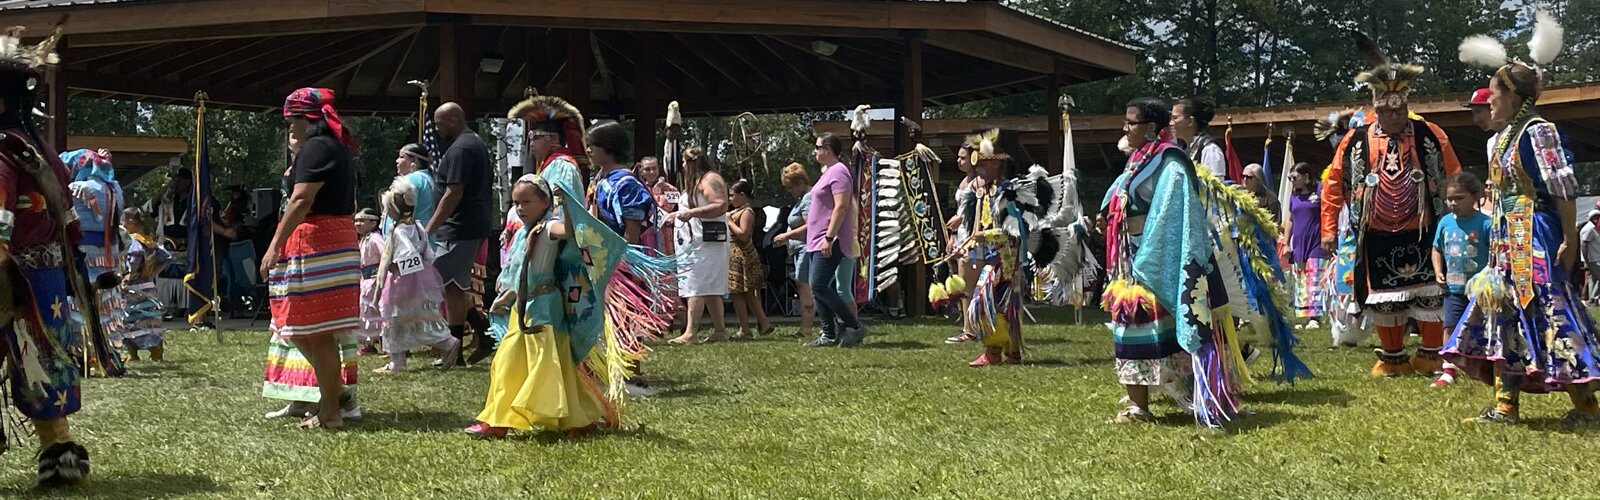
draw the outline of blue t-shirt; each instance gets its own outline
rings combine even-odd
[[[1474,212],[1472,216],[1459,220],[1454,213],[1447,214],[1439,223],[1434,242],[1434,246],[1444,257],[1448,290],[1452,294],[1464,294],[1466,282],[1485,267],[1489,253],[1489,240],[1491,228],[1491,219],[1480,212]]]

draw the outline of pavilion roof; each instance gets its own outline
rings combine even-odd
[[[587,114],[616,117],[634,110],[637,101],[679,100],[686,114],[701,115],[846,109],[857,104],[895,105],[904,91],[908,48],[915,39],[922,49],[924,104],[943,105],[1044,90],[1051,86],[1128,75],[1135,70],[1136,48],[988,1],[840,0],[169,0],[0,0],[8,24],[23,24],[37,37],[63,13],[69,13],[60,74],[73,94],[167,103],[184,103],[203,90],[217,107],[272,109],[294,88],[313,85],[334,88],[346,113],[414,113],[418,92],[408,80],[446,80],[446,59],[481,69],[453,75],[474,74],[457,94],[471,96],[470,110],[494,114],[520,99],[528,87],[553,95],[589,97]]]

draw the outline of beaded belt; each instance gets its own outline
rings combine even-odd
[[[47,244],[21,250],[13,254],[20,267],[27,269],[41,269],[62,267],[64,260],[64,254],[59,244]]]

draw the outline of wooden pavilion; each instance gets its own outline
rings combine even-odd
[[[418,93],[409,80],[431,80],[434,102],[456,101],[476,115],[498,115],[524,96],[525,88],[565,97],[591,117],[635,117],[637,149],[651,152],[660,146],[654,125],[671,99],[689,116],[846,109],[862,103],[895,108],[907,116],[920,116],[925,105],[935,106],[1043,90],[1050,100],[1059,86],[1133,73],[1135,49],[989,1],[833,0],[0,0],[5,25],[26,25],[28,34],[39,37],[64,14],[69,14],[60,69],[51,77],[51,109],[61,109],[68,94],[186,104],[198,90],[207,92],[214,108],[275,109],[293,88],[311,85],[334,88],[342,113],[415,113]]]
[[[1231,121],[1235,148],[1245,163],[1259,162],[1270,130],[1274,162],[1281,161],[1286,141],[1294,141],[1296,159],[1320,166],[1331,162],[1334,147],[1314,139],[1313,126],[1316,120],[1333,112],[1361,105],[1358,101],[1225,109],[1218,110],[1210,131],[1219,141]],[[1034,116],[927,120],[923,124],[924,142],[945,157],[945,176],[957,175],[952,158],[966,135],[982,130],[998,127],[1017,161],[1044,165],[1052,171],[1060,172],[1060,117]],[[1559,124],[1578,162],[1600,160],[1600,82],[1550,87],[1542,94],[1539,105],[1542,114]],[[1076,165],[1087,175],[1113,175],[1121,169],[1127,157],[1115,147],[1122,134],[1123,116],[1119,115],[1071,115]],[[1460,160],[1465,166],[1481,166],[1487,163],[1486,142],[1489,136],[1473,123],[1470,111],[1462,106],[1467,94],[1412,98],[1411,109],[1445,129]],[[873,144],[888,144],[894,133],[890,124],[874,122],[868,135]],[[819,122],[813,125],[817,132],[847,133],[847,122]]]
[[[847,109],[860,104],[894,108],[903,116],[920,117],[927,107],[1040,91],[1053,104],[1061,86],[1134,73],[1137,55],[1134,48],[984,0],[0,0],[0,24],[26,26],[28,36],[43,36],[63,14],[71,14],[60,51],[63,64],[48,77],[48,110],[65,109],[69,94],[164,103],[188,103],[198,90],[208,93],[211,107],[275,110],[291,90],[308,85],[335,89],[341,112],[409,114],[418,111],[418,91],[408,80],[430,80],[433,103],[454,101],[476,116],[501,114],[531,89],[568,99],[589,117],[634,118],[635,151],[657,151],[657,123],[669,101],[677,100],[689,116]],[[912,314],[922,311],[925,277],[918,272],[909,288]],[[66,142],[65,123],[51,123],[50,135],[57,145]],[[895,151],[911,147],[904,128],[895,132]]]

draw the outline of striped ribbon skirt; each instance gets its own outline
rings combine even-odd
[[[289,337],[348,331],[360,327],[359,302],[361,273],[359,253],[353,219],[346,216],[314,215],[308,217],[293,230],[268,278],[269,294],[273,330],[278,336]]]

